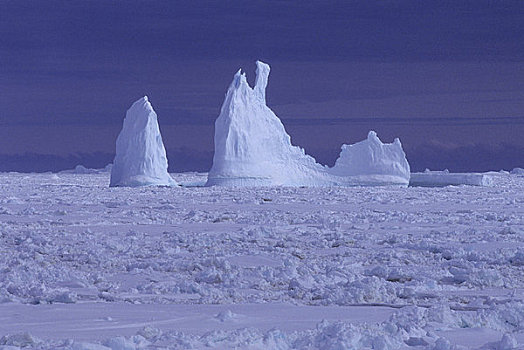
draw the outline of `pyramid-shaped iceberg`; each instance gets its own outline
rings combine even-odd
[[[123,123],[123,127],[116,141],[116,154],[111,172],[110,187],[127,186],[131,187],[155,185],[171,186],[177,184],[168,173],[168,163],[165,150],[160,132],[156,114],[146,95],[135,102],[128,110]]]

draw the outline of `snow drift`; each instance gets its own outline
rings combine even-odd
[[[111,171],[111,175],[110,186],[129,186],[166,185],[168,186],[177,185],[168,173],[168,164],[165,150],[157,121],[157,116],[146,95],[135,102],[128,110],[125,117],[122,130],[119,135],[116,142],[116,154]]]
[[[265,94],[270,68],[266,63],[257,61],[256,80],[255,85],[252,89],[247,82],[245,74],[239,70],[235,75],[226,95],[220,114],[215,123],[215,150],[212,167],[209,173],[206,185],[241,186],[318,186],[341,185],[345,186],[368,185],[407,185],[409,181],[409,165],[398,139],[392,144],[383,144],[377,137],[375,132],[370,132],[368,139],[357,144],[343,147],[341,155],[335,166],[331,169],[317,163],[313,157],[306,155],[303,149],[291,144],[291,140],[280,120],[266,104]]]

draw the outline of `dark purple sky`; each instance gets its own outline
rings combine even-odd
[[[343,143],[352,143],[365,138],[369,129],[375,129],[385,142],[399,136],[414,170],[447,168],[459,171],[524,167],[524,1],[303,1],[299,2],[273,1],[14,1],[0,2],[0,171],[11,170],[27,171],[60,170],[80,163],[92,167],[101,167],[112,160],[116,139],[126,110],[139,96],[148,95],[157,113],[172,171],[209,169],[213,152],[213,126],[227,88],[236,70],[241,66],[253,82],[256,58],[269,63],[272,68],[267,94],[269,105],[282,120],[294,143],[303,147],[322,163],[333,164]]]

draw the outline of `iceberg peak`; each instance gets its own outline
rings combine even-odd
[[[371,129],[368,133],[367,139],[369,140],[376,141],[380,141],[378,137],[376,132],[372,130]]]
[[[249,87],[247,81],[245,72],[242,72],[242,70],[240,68],[235,75],[232,82],[230,86],[230,89],[240,89],[240,87],[244,85],[247,87]]]
[[[147,113],[154,112],[153,108],[150,102],[149,101],[148,96],[144,96],[135,101],[129,109],[128,111],[132,111],[134,114]]]
[[[254,89],[259,98],[265,101],[265,91],[268,83],[268,79],[270,71],[270,66],[262,61],[257,61],[256,64],[257,68],[256,69],[256,77]]]
[[[240,69],[235,73],[232,84],[231,85],[235,87],[239,87],[241,79],[243,74],[241,69]]]
[[[168,164],[165,150],[159,128],[156,113],[146,95],[133,103],[126,113],[122,129],[116,141],[116,154],[111,171],[110,187],[121,186],[165,185],[167,186],[176,185],[175,182],[168,173]]]

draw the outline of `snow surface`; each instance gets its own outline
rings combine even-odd
[[[382,144],[374,132],[369,132],[368,139],[353,145],[344,145],[336,166],[330,169],[317,163],[314,158],[306,154],[302,148],[292,145],[291,140],[280,120],[266,104],[265,92],[271,67],[265,63],[257,61],[256,79],[254,89],[248,85],[245,74],[240,70],[236,73],[227,93],[219,115],[215,123],[215,150],[212,167],[209,173],[207,185],[236,186],[322,186],[339,185],[344,186],[367,185],[409,185],[409,165],[398,139],[392,144]]]
[[[524,176],[495,173],[492,187],[458,186],[436,188],[418,187],[270,187],[248,188],[201,187],[106,187],[110,174],[0,174],[0,349],[234,349],[501,349],[524,348]],[[205,173],[173,174],[178,183],[195,185],[204,181]]]
[[[168,164],[165,150],[157,121],[157,116],[146,95],[135,102],[128,110],[125,117],[122,130],[119,135],[116,142],[116,154],[111,171],[110,187],[123,186],[127,186],[134,187],[139,186],[160,185],[171,186],[176,184],[168,172]]]

